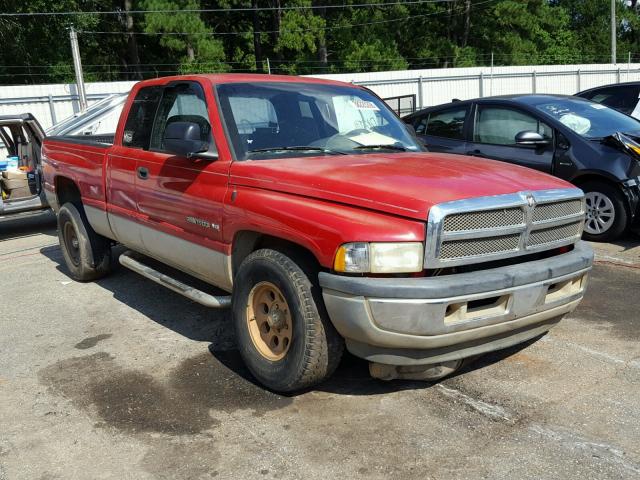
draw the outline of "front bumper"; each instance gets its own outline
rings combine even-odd
[[[374,362],[396,365],[425,365],[464,358],[521,343],[550,329],[562,316],[576,308],[584,294],[588,272],[592,266],[593,256],[591,248],[585,242],[578,242],[571,252],[545,259],[510,266],[439,277],[409,278],[382,278],[348,277],[321,272],[319,278],[326,307],[333,324],[346,341],[347,348],[355,355]]]

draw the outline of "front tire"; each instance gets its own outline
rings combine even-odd
[[[242,262],[234,281],[233,316],[239,352],[250,371],[263,385],[274,391],[289,392],[307,388],[321,382],[333,373],[339,362],[343,351],[343,341],[329,320],[323,306],[320,294],[312,273],[306,273],[292,257],[271,249],[262,249],[251,254]]]
[[[59,241],[65,262],[71,276],[75,281],[86,282],[96,280],[108,274],[111,266],[111,250],[110,241],[96,233],[89,223],[83,208],[72,203],[65,203],[58,213],[58,231]]]
[[[625,230],[628,222],[628,216],[625,201],[622,193],[612,186],[605,183],[597,182],[588,182],[581,186],[582,190],[585,192],[586,208],[586,216],[585,227],[583,236],[585,240],[601,242],[616,240]]]

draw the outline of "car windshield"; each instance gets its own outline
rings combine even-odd
[[[575,99],[559,99],[552,102],[535,105],[537,109],[549,115],[580,135],[589,139],[598,139],[606,137],[616,132],[632,132],[640,130],[640,122],[628,116],[601,104]]]
[[[392,153],[424,150],[408,131],[405,126],[383,102],[368,91],[354,87],[322,84],[273,82],[275,83],[238,83],[217,85],[217,92],[226,128],[238,159],[262,159],[290,157],[371,153],[382,151]]]

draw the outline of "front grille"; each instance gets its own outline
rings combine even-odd
[[[581,213],[582,209],[582,200],[571,200],[573,201],[554,202],[546,204],[538,205],[533,209],[533,222],[539,222],[551,219],[560,218]]]
[[[440,259],[447,259],[471,257],[482,255],[492,254],[511,251],[517,251],[520,237],[519,233],[514,235],[509,235],[479,239],[444,241],[441,246]]]
[[[582,222],[576,222],[571,224],[532,231],[530,234],[528,244],[530,246],[538,246],[555,243],[570,238],[576,238],[580,236],[582,229]]]
[[[550,249],[575,242],[581,235],[584,221],[583,192],[577,189],[566,189],[535,192],[521,192],[514,194],[450,202],[433,207],[429,218],[425,259],[425,268],[468,264],[510,257]]]
[[[444,218],[444,231],[460,231],[512,226],[524,224],[525,219],[524,212],[520,207],[506,209],[464,213],[450,215]]]

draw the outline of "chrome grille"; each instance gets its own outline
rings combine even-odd
[[[575,238],[579,237],[582,231],[582,226],[581,221],[566,225],[553,227],[532,231],[529,237],[528,246],[538,246],[555,243],[570,238]]]
[[[506,209],[454,214],[444,218],[444,231],[460,231],[493,228],[501,226],[511,226],[524,224],[525,219],[524,212],[520,207]]]
[[[582,200],[573,200],[571,201],[554,202],[546,204],[538,205],[534,208],[532,218],[533,222],[539,222],[551,219],[560,218],[581,213],[582,209]]]
[[[510,257],[554,248],[576,242],[581,235],[584,221],[583,191],[577,189],[563,189],[528,192],[456,201],[437,205],[432,208],[429,217],[425,255],[425,268],[430,268],[474,263]]]
[[[502,252],[515,251],[518,249],[520,234],[510,235],[480,239],[456,240],[443,242],[441,248],[440,255],[440,259],[461,258],[470,257],[480,255],[484,255]]]

